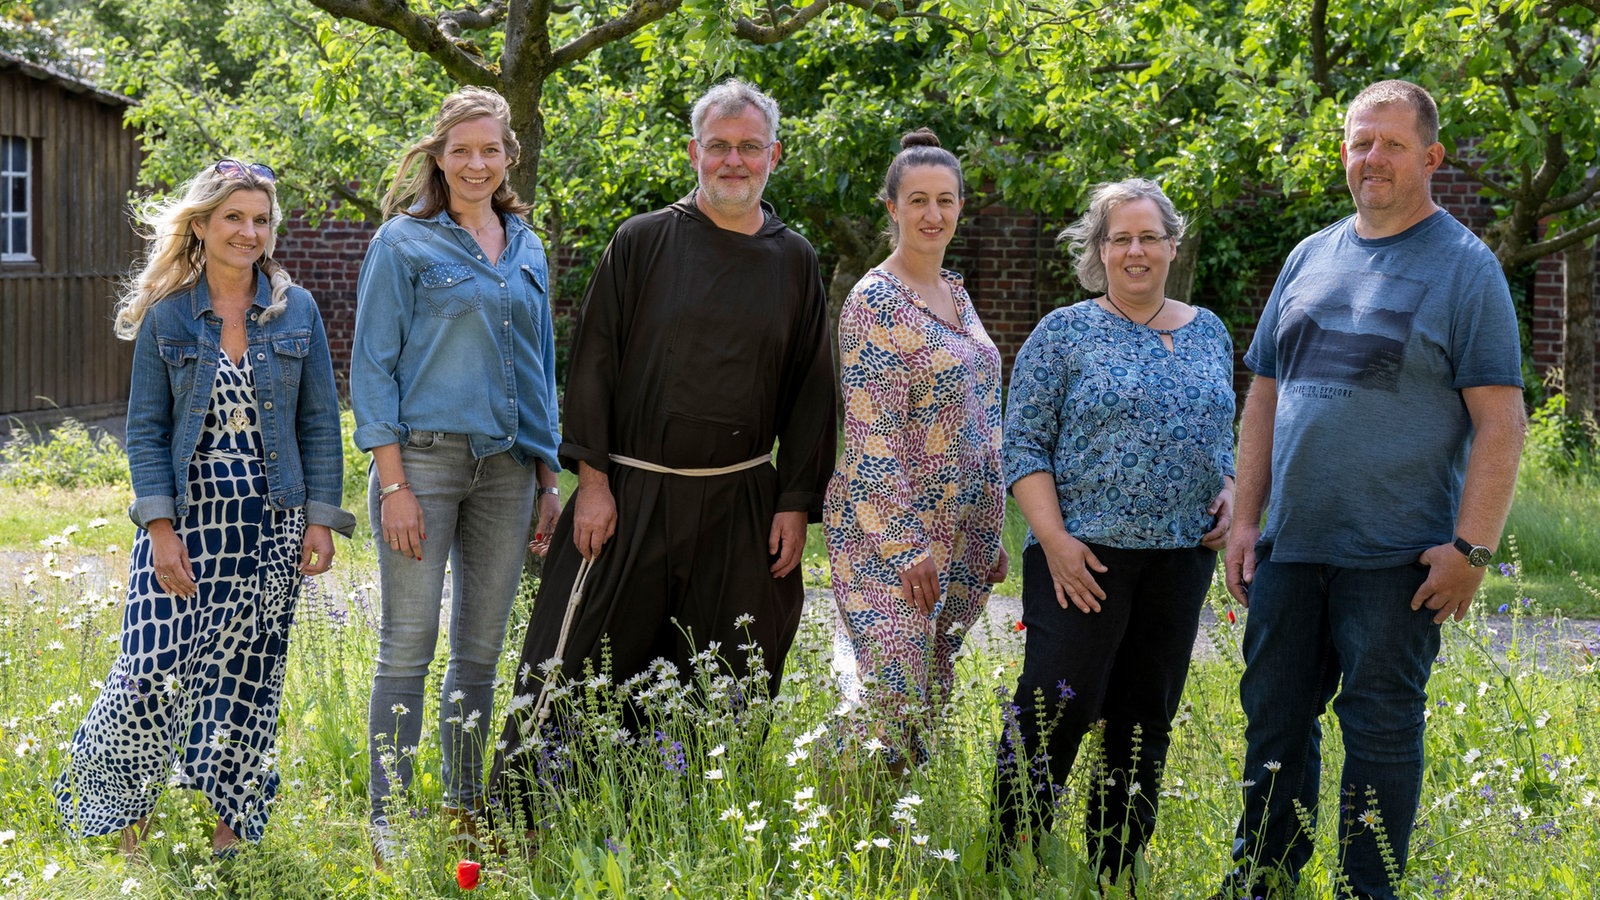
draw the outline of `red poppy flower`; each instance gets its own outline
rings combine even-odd
[[[1230,608],[1227,612],[1227,619],[1230,625],[1236,623],[1236,616],[1234,611]]]
[[[1017,620],[1014,626],[1014,631],[1020,632],[1025,630],[1026,627],[1023,621]]]
[[[459,887],[463,890],[472,890],[478,886],[480,877],[481,864],[475,861],[463,859],[456,864],[456,877]]]

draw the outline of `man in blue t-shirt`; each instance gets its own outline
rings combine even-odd
[[[1357,897],[1395,898],[1384,856],[1402,874],[1421,789],[1426,688],[1444,620],[1465,615],[1497,545],[1511,501],[1524,430],[1518,329],[1505,278],[1485,244],[1431,200],[1431,176],[1443,160],[1436,105],[1426,91],[1404,81],[1383,81],[1360,92],[1347,111],[1341,155],[1357,213],[1307,238],[1291,253],[1271,295],[1244,362],[1256,373],[1241,424],[1234,520],[1224,560],[1229,591],[1250,609],[1245,635],[1241,702],[1247,717],[1244,802],[1226,896],[1289,896],[1311,853],[1321,765],[1319,717],[1331,700],[1344,737],[1338,865]]]

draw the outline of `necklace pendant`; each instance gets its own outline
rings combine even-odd
[[[227,430],[233,434],[237,434],[244,431],[249,427],[249,423],[247,415],[242,407],[236,407],[229,416],[226,425]]]

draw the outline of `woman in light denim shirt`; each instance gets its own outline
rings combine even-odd
[[[446,813],[456,834],[475,838],[496,666],[527,549],[543,554],[559,515],[555,359],[543,245],[520,216],[528,210],[506,183],[506,171],[520,152],[505,99],[485,88],[466,88],[445,98],[430,133],[404,155],[383,205],[389,218],[374,237],[361,270],[350,379],[358,446],[373,453],[368,504],[379,555],[382,608],[379,649],[369,714],[370,788],[373,851],[380,866],[394,851],[389,812],[409,783],[422,723],[425,679],[436,649],[445,565],[451,561],[450,648],[438,713]],[[536,513],[535,542],[526,545],[529,524]]]
[[[350,535],[355,518],[341,508],[342,454],[337,396],[328,347],[316,304],[271,257],[280,216],[271,168],[225,159],[194,176],[177,200],[148,208],[143,220],[152,230],[147,261],[118,306],[117,335],[136,342],[127,421],[128,456],[135,496],[129,515],[139,527],[132,551],[120,654],[72,742],[70,765],[55,784],[56,802],[67,826],[89,836],[120,830],[123,853],[134,855],[160,792],[168,785],[192,786],[206,795],[218,814],[212,851],[231,855],[240,839],[259,842],[278,783],[273,763],[288,636],[302,576],[325,572],[334,558],[332,531]]]

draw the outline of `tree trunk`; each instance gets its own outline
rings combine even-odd
[[[508,176],[511,187],[524,202],[535,203],[538,191],[538,171],[545,137],[544,118],[541,106],[544,76],[535,76],[516,79],[503,79],[501,86],[511,110],[511,125],[521,144],[521,155]]]
[[[1166,287],[1166,296],[1186,302],[1191,299],[1199,255],[1202,245],[1203,232],[1196,223],[1191,222],[1189,230],[1185,234],[1179,246],[1177,255],[1169,269]]]
[[[1592,238],[1567,249],[1564,253],[1564,276],[1565,310],[1563,334],[1563,361],[1564,393],[1567,399],[1567,409],[1570,415],[1577,416],[1596,411],[1595,382],[1595,357],[1596,339],[1595,316],[1595,263],[1596,241]]]

